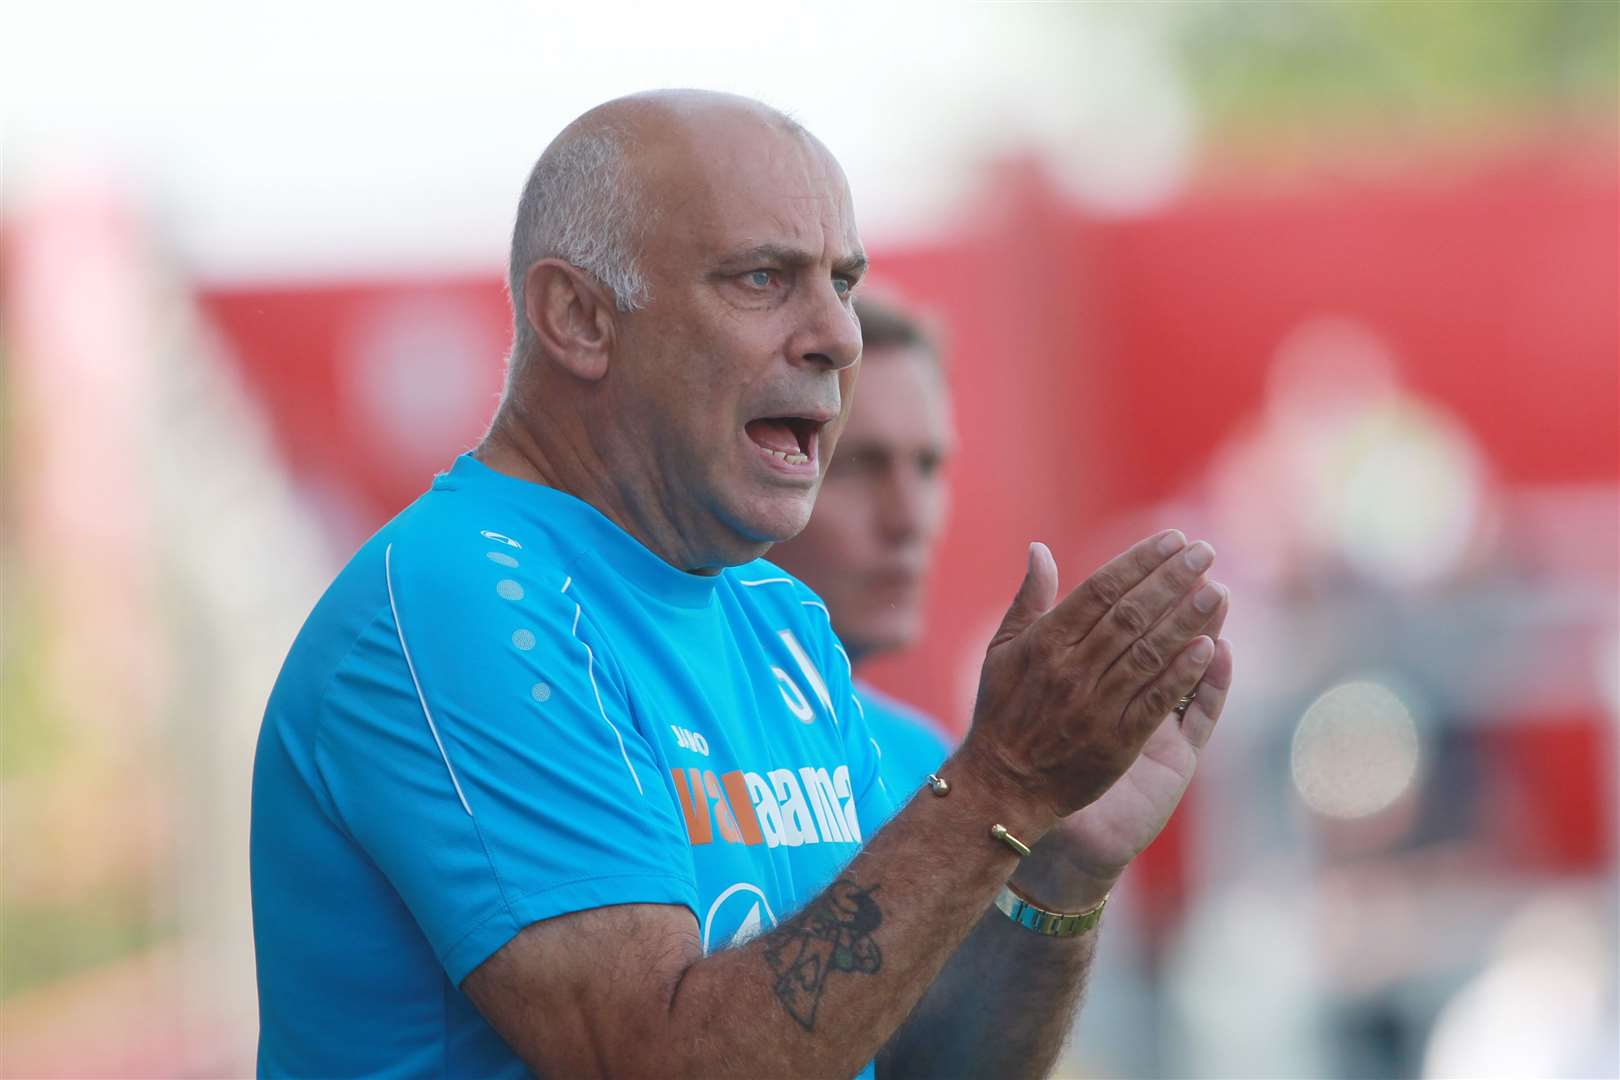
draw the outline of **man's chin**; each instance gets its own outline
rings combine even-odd
[[[776,491],[765,497],[757,497],[749,501],[735,516],[739,531],[748,538],[764,544],[777,544],[793,539],[808,525],[814,505],[814,492],[790,492]]]
[[[846,627],[841,630],[846,646],[853,654],[867,659],[910,648],[920,638],[922,627],[920,618],[883,611],[863,620],[859,627]]]

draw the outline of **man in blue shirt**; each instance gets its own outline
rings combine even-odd
[[[797,537],[772,549],[769,557],[813,588],[827,605],[836,632],[858,671],[863,660],[913,644],[923,630],[923,600],[931,560],[945,520],[948,492],[944,470],[954,445],[949,394],[938,349],[919,321],[898,304],[864,294],[854,302],[863,337],[859,394],[818,497],[811,521]],[[858,680],[857,687],[867,725],[881,752],[880,769],[890,791],[913,792],[949,755],[947,736],[938,721]]]
[[[263,1074],[789,1076],[1038,1072],[1052,1060],[1080,992],[1107,889],[1173,810],[1226,696],[1231,654],[1217,639],[1226,593],[1204,578],[1214,552],[1172,530],[1141,541],[1058,602],[1056,568],[1040,544],[989,653],[970,735],[940,773],[946,783],[880,824],[906,794],[885,791],[842,649],[816,596],[759,556],[803,528],[845,417],[862,343],[850,303],[865,267],[844,175],[823,146],[785,116],[743,98],[669,90],[612,101],[578,118],[542,153],[520,200],[509,271],[516,327],[506,392],[486,440],[369,541],[340,573],[296,639],[267,707],[254,772],[252,860]]]

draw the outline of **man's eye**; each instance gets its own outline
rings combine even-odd
[[[761,269],[748,272],[745,276],[746,283],[755,289],[766,289],[772,285],[774,278],[773,271]]]
[[[850,278],[840,276],[833,279],[834,288],[840,297],[847,297],[854,291],[855,284]]]

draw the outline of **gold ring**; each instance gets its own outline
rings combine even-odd
[[[1185,713],[1197,696],[1197,689],[1180,698],[1173,707],[1173,711],[1180,717],[1184,717]]]

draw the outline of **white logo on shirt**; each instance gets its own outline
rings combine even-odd
[[[498,532],[487,530],[482,530],[480,535],[491,541],[501,543],[516,549],[522,549],[522,545],[517,541]]]
[[[670,725],[678,745],[682,748],[707,757],[710,753],[710,747],[705,737],[701,734],[677,725]]]
[[[803,723],[810,724],[814,722],[814,713],[807,698],[789,674],[780,667],[773,666],[772,670],[779,683],[778,688],[790,711]]]
[[[703,924],[703,949],[706,955],[716,947],[742,944],[766,930],[776,926],[776,918],[763,891],[750,882],[738,882],[723,890],[710,905]],[[733,919],[737,920],[736,929],[728,931],[728,925]],[[715,942],[717,929],[722,938]]]
[[[820,673],[805,650],[791,630],[778,630],[778,635],[792,655],[801,673],[828,714],[835,717],[830,694]],[[801,692],[800,699],[804,698]]]

